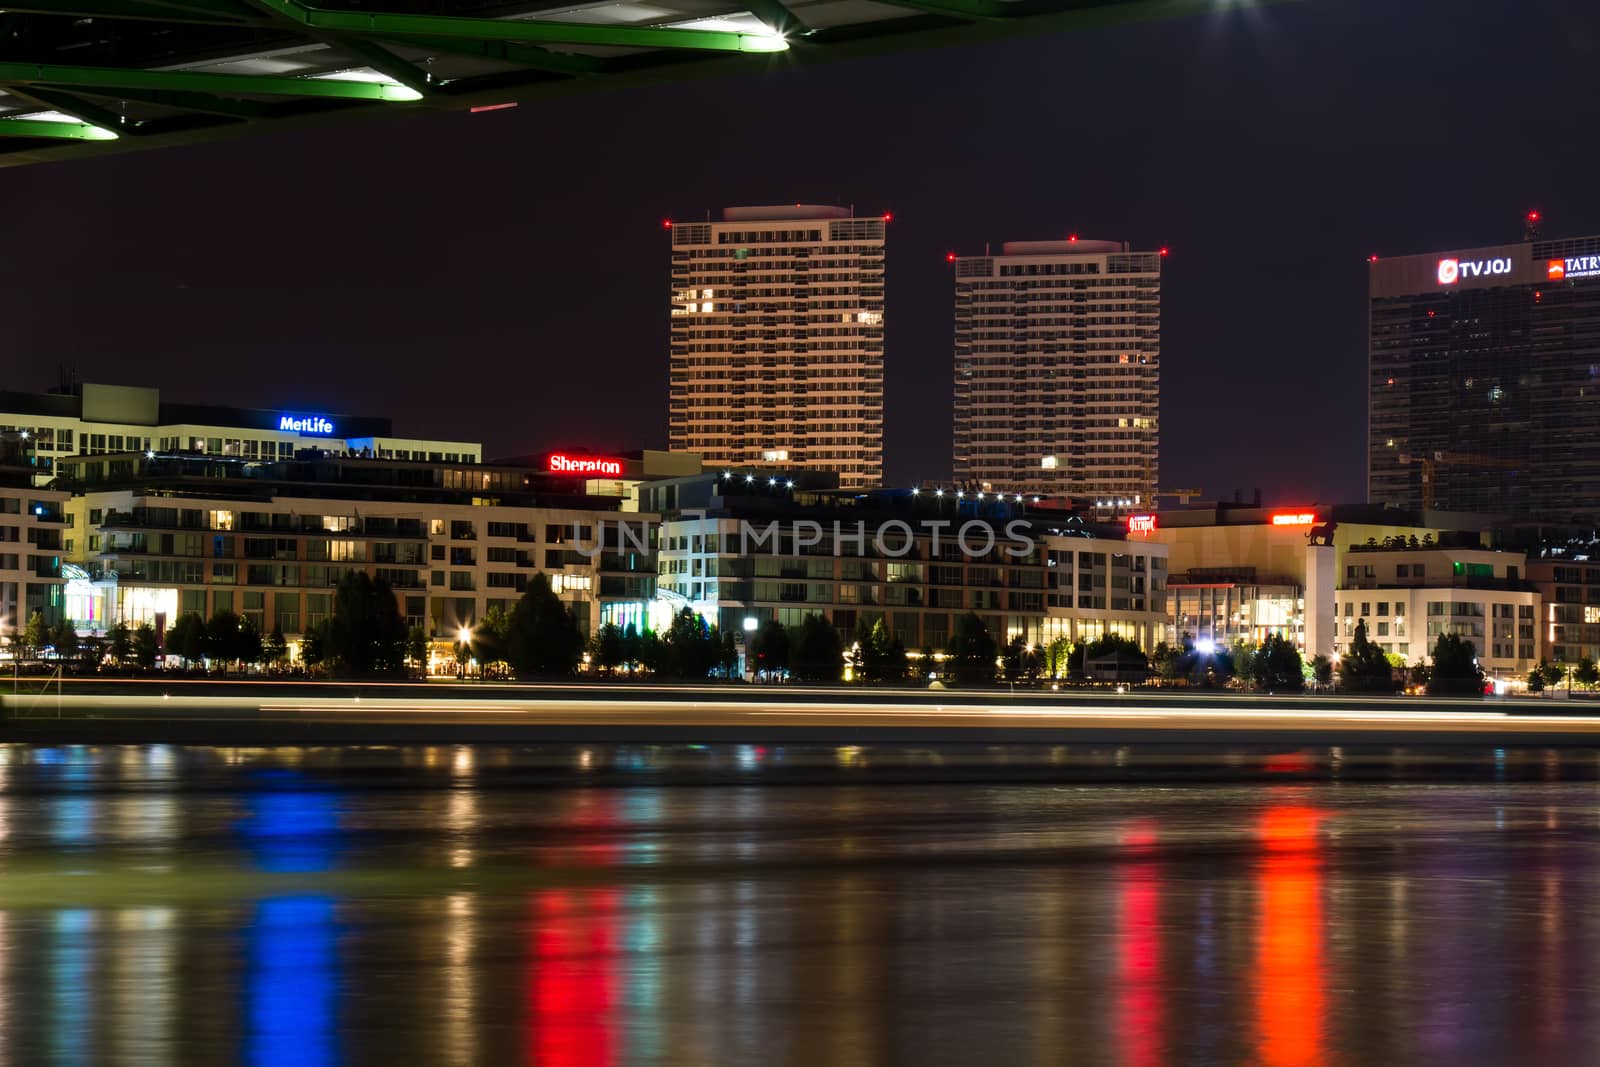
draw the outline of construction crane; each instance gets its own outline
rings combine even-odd
[[[1433,510],[1435,503],[1435,471],[1438,466],[1475,466],[1492,469],[1515,470],[1522,466],[1521,461],[1471,453],[1436,451],[1429,456],[1420,456],[1422,504],[1423,510]],[[1401,463],[1411,463],[1410,455],[1401,455]]]
[[[1200,496],[1203,491],[1199,488],[1183,488],[1177,489],[1157,490],[1156,497],[1176,497],[1182,505],[1187,506],[1193,498]]]

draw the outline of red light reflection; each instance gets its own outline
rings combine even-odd
[[[570,1067],[615,1064],[619,1058],[615,1016],[618,1003],[615,961],[617,946],[616,918],[620,891],[613,887],[588,891],[544,890],[532,894],[532,950],[528,963],[525,1051],[527,1062],[544,1067]]]
[[[1267,853],[1259,866],[1260,911],[1255,994],[1260,1063],[1272,1067],[1315,1067],[1323,1062],[1321,1042],[1325,1011],[1324,986],[1322,884],[1319,827],[1326,813],[1303,805],[1280,804],[1263,812],[1257,832]]]
[[[1165,1062],[1165,1015],[1160,918],[1161,873],[1153,859],[1156,837],[1153,823],[1145,819],[1132,822],[1120,836],[1121,847],[1137,856],[1121,866],[1116,901],[1117,905],[1115,1027],[1123,1042],[1126,1067],[1145,1067]]]

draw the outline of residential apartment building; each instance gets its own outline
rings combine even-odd
[[[62,554],[69,537],[66,509],[67,494],[34,487],[32,467],[26,463],[30,452],[18,433],[0,433],[0,644],[11,645],[35,611],[52,624],[60,619]]]
[[[954,474],[956,481],[989,491],[1072,497],[1103,504],[1119,513],[1152,508],[1158,484],[1161,270],[1160,251],[1132,251],[1125,242],[1074,240],[1005,243],[999,255],[968,256],[955,259]]]
[[[170,453],[65,458],[58,471],[73,495],[66,506],[72,539],[64,553],[74,569],[65,584],[66,615],[85,630],[102,631],[114,622],[168,624],[180,614],[228,611],[246,618],[264,633],[279,629],[292,641],[331,613],[334,588],[346,573],[358,569],[388,581],[407,622],[448,640],[496,607],[510,611],[534,574],[543,572],[586,632],[593,632],[608,604],[650,602],[654,593],[655,563],[651,543],[619,544],[614,517],[620,514],[621,498],[583,496],[558,477],[525,468],[327,456],[267,461]],[[653,525],[652,516],[631,516],[635,521]]]
[[[1163,636],[1166,618],[1166,547],[1088,525],[1075,515],[1032,512],[1029,505],[991,498],[984,503],[903,492],[861,495],[790,478],[734,473],[643,486],[645,508],[664,513],[660,539],[658,589],[721,627],[740,634],[768,619],[796,626],[808,615],[822,615],[848,638],[860,624],[881,620],[908,649],[944,649],[960,616],[975,612],[1001,644],[1016,638],[1036,647],[1061,639],[1089,640],[1110,632],[1129,637],[1148,650]]]
[[[670,448],[701,455],[708,466],[836,472],[847,489],[881,484],[883,455],[884,287],[887,216],[858,217],[845,207],[799,206],[725,208],[719,221],[671,223]]]
[[[1600,661],[1600,556],[1592,555],[1597,546],[1591,544],[1576,548],[1564,545],[1529,559],[1528,579],[1539,592],[1542,604],[1540,621],[1549,660],[1573,664],[1584,658]]]
[[[56,462],[65,457],[141,451],[190,452],[255,460],[289,459],[299,450],[314,449],[385,458],[454,463],[481,461],[481,445],[470,442],[436,441],[395,436],[389,418],[284,409],[256,409],[162,401],[158,389],[86,383],[43,394],[0,391],[0,431],[15,431],[27,436],[36,484],[45,485],[53,476]]]
[[[1450,632],[1471,642],[1486,674],[1519,683],[1546,652],[1539,624],[1541,596],[1528,577],[1525,554],[1466,546],[1400,546],[1394,543],[1379,546],[1352,545],[1343,558],[1340,585],[1335,594],[1338,622],[1337,650],[1347,650],[1358,622],[1365,619],[1369,638],[1387,653],[1396,653],[1410,662],[1428,659],[1440,635]]]

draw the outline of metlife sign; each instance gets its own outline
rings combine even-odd
[[[303,434],[330,435],[335,432],[335,426],[328,418],[320,416],[296,416],[285,414],[279,417],[278,430]]]
[[[1451,257],[1438,260],[1436,276],[1439,285],[1446,286],[1454,285],[1463,280],[1476,280],[1498,275],[1510,275],[1514,269],[1514,260],[1509,257],[1499,257],[1483,259],[1469,260]]]

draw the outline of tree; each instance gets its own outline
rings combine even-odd
[[[1591,688],[1600,683],[1600,668],[1592,657],[1582,656],[1572,671],[1572,675],[1574,682],[1587,688]]]
[[[1390,693],[1394,691],[1393,670],[1381,649],[1367,639],[1366,622],[1362,618],[1357,623],[1350,648],[1339,660],[1340,685],[1350,692],[1373,693]]]
[[[142,669],[148,670],[153,668],[156,662],[159,650],[155,630],[149,623],[141,623],[133,632],[131,642],[131,652],[135,664]]]
[[[1411,685],[1426,687],[1431,675],[1430,669],[1424,661],[1420,659],[1408,668],[1408,678]]]
[[[21,642],[25,649],[36,657],[50,642],[51,631],[49,625],[41,612],[36,610],[30,616],[21,636]]]
[[[607,622],[600,627],[591,643],[591,662],[597,668],[610,675],[620,666],[624,665],[624,642],[622,633],[614,623]]]
[[[1151,667],[1155,674],[1164,681],[1172,681],[1181,675],[1182,649],[1171,647],[1163,641],[1157,644],[1150,655]]]
[[[790,659],[790,668],[795,677],[804,681],[839,682],[843,668],[843,648],[838,631],[829,621],[817,614],[806,615],[798,629]]]
[[[1333,680],[1334,666],[1332,661],[1328,656],[1321,654],[1317,654],[1312,658],[1310,666],[1313,681],[1320,687],[1330,686]]]
[[[646,630],[639,638],[638,661],[642,668],[652,674],[664,674],[669,668],[669,651],[663,641],[654,631]]]
[[[1445,633],[1440,635],[1433,651],[1431,672],[1427,687],[1428,695],[1482,695],[1484,688],[1484,675],[1477,663],[1475,649],[1471,642],[1455,634]]]
[[[632,670],[640,666],[642,647],[642,637],[638,629],[633,624],[629,624],[622,630],[622,665]]]
[[[280,666],[287,657],[288,652],[287,641],[280,627],[275,627],[262,642],[261,653],[259,660],[263,665],[273,669]]]
[[[854,665],[863,680],[875,682],[904,679],[908,667],[908,659],[902,643],[892,635],[881,616],[868,625],[864,620],[858,625],[854,647]]]
[[[1006,643],[1002,658],[1004,674],[1006,681],[1014,683],[1022,678],[1026,670],[1028,655],[1027,644],[1020,633]]]
[[[263,662],[265,655],[265,640],[252,621],[247,618],[241,621],[236,638],[235,651],[237,662],[246,667]]]
[[[220,611],[213,615],[205,627],[205,645],[207,654],[213,662],[222,665],[225,672],[228,663],[245,660],[240,618],[230,612]]]
[[[108,651],[111,658],[118,667],[126,666],[132,652],[132,633],[124,623],[118,621],[108,632]]]
[[[1541,693],[1545,688],[1543,668],[1544,664],[1542,660],[1541,663],[1530,670],[1526,681],[1528,692],[1533,693]]]
[[[508,662],[511,624],[511,616],[497,605],[490,608],[471,633],[471,650],[480,665],[485,667]]]
[[[767,619],[749,640],[747,666],[754,672],[782,673],[790,669],[790,640],[788,630],[776,619]]]
[[[1543,673],[1546,687],[1557,687],[1567,678],[1567,665],[1558,659],[1556,662],[1547,664],[1541,661],[1541,669]]]
[[[963,683],[992,682],[995,675],[997,647],[996,642],[979,616],[969,611],[957,619],[948,650],[950,670],[955,679]]]
[[[54,647],[56,660],[69,660],[77,658],[80,647],[79,636],[71,621],[64,619],[50,629],[50,642]]]
[[[166,646],[170,654],[176,654],[188,667],[203,662],[207,649],[207,626],[199,614],[190,612],[179,616],[166,631]]]
[[[398,675],[403,673],[406,627],[391,587],[385,579],[371,577],[363,571],[351,571],[342,578],[335,592],[332,617],[328,620],[322,654],[340,673],[361,677]]]
[[[701,616],[688,607],[683,607],[675,616],[663,639],[666,649],[664,659],[666,672],[675,677],[692,680],[703,680],[721,659],[721,640],[715,629],[709,626]]]
[[[300,649],[300,660],[307,670],[314,670],[325,661],[327,654],[330,621],[326,619],[307,628],[302,637]]]
[[[1270,634],[1252,655],[1252,677],[1258,687],[1277,692],[1300,692],[1304,686],[1304,672],[1300,654],[1294,643],[1277,634]]]
[[[722,630],[720,635],[719,660],[718,665],[724,678],[733,678],[737,675],[739,663],[738,646],[732,630]]]
[[[1069,638],[1062,636],[1053,641],[1045,648],[1045,671],[1050,678],[1062,678],[1069,674],[1072,649],[1072,643]]]
[[[506,637],[506,659],[519,678],[573,674],[580,662],[585,640],[568,608],[552,590],[547,576],[541,572],[535,575],[512,613]]]

